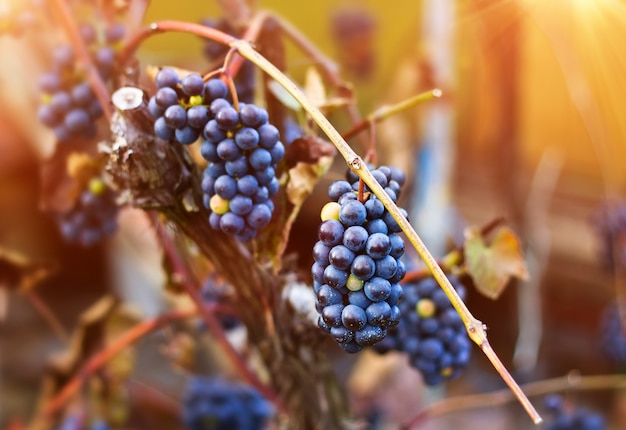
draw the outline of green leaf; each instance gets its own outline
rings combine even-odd
[[[466,239],[464,249],[466,267],[478,290],[481,294],[494,300],[501,294],[512,277],[524,280],[528,279],[528,273],[518,238],[512,230],[506,227],[499,228],[488,246],[479,229],[472,227],[465,231]]]

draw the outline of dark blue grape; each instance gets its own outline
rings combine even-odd
[[[163,116],[167,125],[172,128],[178,129],[182,129],[186,125],[187,119],[187,115],[186,111],[182,106],[178,105],[173,105],[168,107],[165,111]]]
[[[190,74],[181,79],[181,88],[184,94],[188,96],[199,96],[203,94],[205,86],[205,84],[202,78],[199,74]]]
[[[266,204],[260,203],[262,204],[255,204],[250,212],[246,218],[247,224],[256,229],[261,228],[265,226],[270,222],[272,214],[270,207]]]
[[[355,257],[354,253],[344,246],[342,245],[336,245],[330,250],[329,255],[329,260],[330,264],[343,271],[348,271]]]
[[[167,108],[174,105],[178,104],[178,96],[175,90],[171,88],[167,87],[163,87],[158,90],[155,95],[155,101],[157,105],[163,108]]]
[[[167,87],[174,88],[177,86],[180,81],[178,75],[174,69],[170,68],[163,68],[155,75],[155,83],[158,89]]]
[[[243,216],[249,214],[253,206],[253,202],[251,197],[245,196],[240,194],[236,194],[230,201],[230,211],[237,215]]]
[[[213,186],[214,193],[227,200],[231,199],[237,195],[237,181],[229,175],[222,175],[215,179]]]
[[[365,222],[366,218],[366,211],[365,207],[362,203],[357,200],[351,200],[342,205],[339,212],[339,218],[341,222],[345,227],[356,226],[360,226]]]
[[[215,113],[215,119],[218,125],[221,129],[226,131],[230,131],[235,129],[239,123],[239,115],[237,111],[229,105],[224,107]]]
[[[332,219],[329,220],[325,221],[320,225],[318,232],[318,237],[321,242],[328,246],[333,246],[339,244],[341,240],[344,236],[344,227],[339,221]]]
[[[359,252],[364,249],[368,239],[369,235],[366,229],[360,226],[349,226],[345,231],[343,238],[343,245],[354,252]]]
[[[199,105],[190,107],[187,111],[187,123],[191,126],[202,131],[209,120],[209,113],[208,108],[204,106]]]
[[[225,83],[218,79],[213,78],[209,80],[205,83],[205,97],[211,100],[224,99],[228,94],[228,89]]]
[[[251,150],[257,147],[259,140],[259,135],[257,131],[253,128],[249,127],[244,127],[236,131],[235,137],[235,141],[237,145],[240,149],[245,150]]]
[[[190,126],[186,126],[181,129],[175,129],[175,137],[177,141],[183,144],[188,145],[194,143],[199,137],[200,133],[194,128]]]
[[[222,160],[227,161],[232,161],[242,157],[243,156],[240,150],[233,139],[228,139],[228,138],[219,142],[216,149],[218,155]]]

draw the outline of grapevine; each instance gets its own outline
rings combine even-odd
[[[132,247],[126,236],[139,235],[158,256],[159,287],[150,292],[156,315],[138,315],[126,299],[145,286],[135,280],[137,291],[117,286],[112,275],[103,298],[88,306],[67,335],[54,307],[35,306],[65,343],[65,357],[49,360],[41,390],[41,407],[33,412],[31,428],[97,430],[141,427],[141,403],[150,387],[133,399],[131,391],[140,364],[135,351],[146,347],[142,339],[155,340],[181,391],[156,388],[152,400],[188,429],[357,428],[365,417],[337,372],[369,359],[381,363],[407,357],[411,376],[421,376],[420,385],[436,386],[471,372],[473,342],[480,348],[510,390],[466,399],[445,399],[403,421],[408,428],[437,413],[480,407],[488,400],[504,403],[516,399],[536,426],[543,422],[525,389],[519,386],[487,340],[487,327],[469,311],[466,299],[474,293],[497,298],[512,278],[527,279],[522,242],[501,218],[482,229],[467,226],[464,239],[450,245],[449,254],[436,260],[416,231],[411,209],[416,173],[390,164],[379,151],[380,123],[445,95],[425,77],[429,90],[361,116],[353,84],[343,81],[339,68],[296,28],[274,13],[256,10],[249,2],[217,2],[225,16],[190,22],[165,19],[144,25],[150,2],[135,1],[31,0],[27,6],[9,9],[10,26],[0,8],[0,35],[34,44],[39,53],[31,99],[38,130],[50,151],[37,162],[42,169],[41,208],[51,214],[65,244],[91,248],[120,266],[128,262],[114,250]],[[18,258],[0,247],[0,269],[10,268],[8,295],[25,294],[36,304],[35,286],[54,275],[54,267]],[[603,242],[603,259],[614,271],[619,296],[624,225],[623,209],[600,211],[595,224]],[[551,397],[546,405],[547,429],[604,428],[604,418]],[[169,62],[147,49],[155,35],[165,39],[172,33],[202,39],[201,52]],[[619,365],[624,362],[623,319],[613,307],[601,328],[602,349]],[[534,395],[567,389],[553,381]],[[32,24],[38,31],[19,31],[12,21]],[[291,48],[305,57],[292,63]],[[620,380],[606,379],[603,386],[619,386]],[[4,291],[0,297],[0,322],[3,316]],[[312,229],[306,212],[316,213]],[[38,3],[42,11],[24,15]]]

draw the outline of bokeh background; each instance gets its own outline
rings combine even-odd
[[[488,326],[489,339],[502,360],[521,382],[558,377],[574,371],[586,376],[618,372],[602,355],[598,343],[602,310],[614,299],[620,278],[602,261],[601,241],[591,220],[604,201],[623,201],[626,190],[626,51],[626,3],[618,0],[435,0],[383,2],[319,0],[314,2],[258,1],[255,7],[271,9],[297,28],[341,67],[341,77],[353,83],[358,109],[365,116],[382,105],[394,103],[431,88],[442,88],[444,97],[396,115],[377,127],[380,160],[406,169],[411,179],[411,193],[402,197],[417,228],[436,255],[441,255],[451,241],[460,242],[464,226],[485,224],[502,215],[522,239],[531,276],[528,282],[514,282],[496,302],[471,291],[468,303],[470,310]],[[68,329],[74,325],[81,311],[107,291],[115,291],[146,315],[156,315],[163,307],[160,272],[151,234],[140,213],[125,212],[120,232],[104,245],[88,250],[67,246],[57,234],[52,218],[38,210],[39,164],[50,150],[48,133],[37,124],[33,109],[37,96],[34,80],[43,67],[36,50],[28,51],[28,41],[0,38],[0,241],[1,247],[20,251],[36,261],[56,261],[60,270],[36,290]],[[25,294],[0,288],[0,427],[14,417],[28,418],[36,404],[41,374],[50,356],[62,348]],[[419,376],[398,359],[383,361],[366,354],[359,362],[339,360],[338,375],[349,383],[356,411],[374,407],[392,411],[392,419],[402,420],[427,403],[447,397],[500,389],[504,386],[477,347],[469,370],[445,388],[432,391],[421,386]],[[170,64],[194,70],[206,68],[200,40],[190,35],[166,34],[150,39],[139,52],[142,64]],[[463,423],[465,428],[520,429],[533,428],[514,402],[503,406],[455,413],[431,420],[423,428],[444,429]],[[165,19],[198,21],[206,17],[219,17],[221,8],[216,2],[191,0],[154,0],[144,22]],[[615,386],[589,391],[569,390],[575,401],[605,413],[615,429],[626,428],[624,393]],[[306,205],[297,230],[301,232],[294,249],[306,267],[327,185],[335,176],[322,180]],[[167,359],[155,352],[159,340],[147,340],[141,378],[162,389],[178,389],[179,380],[153,376],[167,366]],[[299,83],[312,62],[292,46],[288,46],[288,73]],[[344,116],[332,117],[340,130],[347,128]],[[338,159],[333,172],[340,174],[344,164]]]

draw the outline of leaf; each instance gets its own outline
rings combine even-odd
[[[511,277],[515,277],[524,280],[528,279],[528,273],[518,238],[512,230],[506,227],[502,227],[496,232],[491,244],[487,245],[478,228],[472,227],[465,230],[466,239],[464,249],[466,268],[480,293],[494,300],[503,292]]]
[[[271,80],[267,82],[267,86],[270,91],[278,101],[286,107],[296,112],[302,110],[300,103],[290,94],[275,80]]]
[[[279,191],[275,197],[275,211],[270,223],[262,232],[257,241],[257,255],[271,262],[276,273],[280,270],[282,263],[282,257],[286,249],[291,229],[302,206],[319,180],[329,169],[334,158],[334,151],[316,150],[320,146],[326,148],[329,143],[316,137],[306,137],[300,138],[302,149],[297,153],[307,161],[300,161],[296,158],[291,158],[293,164],[285,162],[290,167],[281,179],[286,185],[280,187]]]
[[[319,107],[324,106],[327,102],[326,91],[321,77],[319,73],[315,67],[309,67],[306,72],[305,83],[305,94],[310,100],[314,106]]]
[[[97,154],[83,152],[78,145],[69,142],[58,146],[53,156],[44,163],[41,170],[42,187],[40,195],[40,205],[43,210],[49,210],[57,212],[64,212],[72,208],[76,199],[91,178],[100,173],[102,166],[102,159],[95,158]]]
[[[15,251],[0,248],[0,288],[4,287],[10,289],[15,289],[23,291],[31,289],[41,281],[49,276],[56,271],[56,266],[50,263],[36,263],[31,261],[25,256]]]

